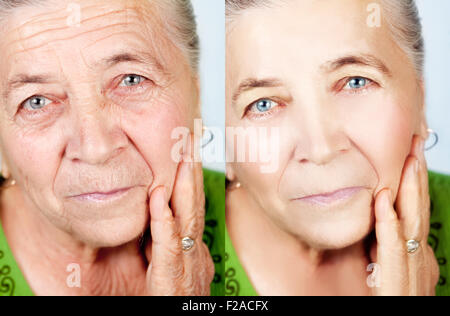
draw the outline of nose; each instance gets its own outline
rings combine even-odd
[[[295,134],[299,135],[296,141],[295,158],[298,162],[303,163],[311,162],[317,165],[324,165],[334,160],[339,155],[347,151],[351,147],[351,142],[342,127],[343,126],[332,113],[326,113],[327,109],[316,108],[316,109],[308,112],[308,115],[302,117],[300,125],[302,130],[297,130]],[[299,126],[297,121],[296,126]]]
[[[121,128],[113,114],[107,111],[101,107],[97,106],[92,110],[86,111],[81,109],[72,111],[72,128],[65,152],[66,157],[74,161],[81,161],[93,165],[103,164],[119,154],[128,144],[128,138]]]

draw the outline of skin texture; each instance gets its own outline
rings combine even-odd
[[[171,140],[171,130],[180,126],[191,127],[198,104],[198,82],[185,57],[172,43],[161,25],[158,12],[146,2],[115,0],[111,1],[80,1],[81,23],[79,27],[67,23],[69,1],[49,1],[42,6],[18,8],[2,23],[5,35],[1,42],[2,106],[0,110],[0,136],[4,175],[13,177],[18,185],[2,193],[2,223],[16,258],[35,294],[66,294],[207,295],[213,272],[212,260],[202,240],[204,205],[201,164],[196,163],[189,168],[171,158],[172,147],[178,140]],[[132,187],[122,198],[106,203],[82,201],[72,196],[90,192],[104,191]],[[80,288],[68,288],[65,283],[68,263],[80,263],[84,282]],[[185,254],[181,251],[180,240],[187,235],[198,242],[193,250]],[[47,104],[38,110],[23,102],[33,96],[44,96]],[[151,238],[143,252],[139,246],[138,238],[151,225]],[[130,74],[141,76],[138,84],[126,86],[123,81]],[[25,76],[42,76],[38,82],[21,84]],[[179,201],[182,196],[185,200],[182,212]],[[48,259],[34,263],[37,256]],[[189,158],[190,149],[183,154]]]
[[[366,25],[368,1],[308,1],[292,0],[267,8],[252,8],[242,12],[227,24],[227,73],[226,81],[227,127],[260,127],[279,128],[280,135],[278,168],[273,173],[260,173],[262,163],[239,162],[227,164],[227,178],[242,184],[240,189],[229,191],[227,195],[227,225],[236,250],[256,290],[263,295],[329,295],[410,294],[408,284],[397,291],[391,289],[399,284],[395,278],[383,278],[383,290],[373,292],[366,284],[368,264],[377,262],[390,270],[408,271],[406,265],[389,262],[390,255],[386,246],[379,263],[375,259],[377,251],[370,252],[365,242],[377,223],[377,239],[383,228],[373,206],[384,189],[392,191],[392,201],[399,201],[403,185],[411,189],[411,184],[402,184],[402,175],[407,169],[407,157],[420,151],[415,150],[413,138],[427,138],[423,86],[409,59],[393,40],[385,22],[378,28],[371,28]],[[431,294],[437,281],[434,255],[427,250],[425,229],[416,237],[398,232],[396,251],[404,256],[406,239],[419,238],[426,253],[425,279],[415,282],[421,285],[422,294]],[[299,197],[331,192],[348,187],[364,187],[349,199],[326,206],[308,203]],[[410,225],[428,226],[428,190],[420,188],[420,201],[414,204],[403,197],[405,208],[416,210],[416,216],[409,218]],[[370,79],[364,88],[349,88],[348,82],[354,77]],[[252,104],[261,99],[274,101],[270,110],[261,112]],[[426,175],[422,175],[416,186],[426,186]],[[236,148],[234,143],[227,139],[228,150]],[[247,82],[253,82],[244,89],[238,87]],[[421,159],[422,170],[426,170],[426,161]],[[370,61],[369,65],[361,65],[361,59]],[[411,272],[418,275],[419,269]]]

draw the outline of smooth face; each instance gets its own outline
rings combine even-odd
[[[1,116],[0,133],[2,154],[12,175],[33,207],[54,225],[82,241],[94,246],[116,246],[132,240],[144,230],[148,221],[148,190],[163,184],[170,190],[173,186],[178,163],[171,159],[172,146],[177,140],[171,140],[171,131],[178,126],[191,127],[193,109],[197,106],[197,86],[185,56],[173,45],[161,23],[159,12],[146,1],[78,1],[81,24],[76,26],[77,8],[69,1],[49,1],[38,7],[25,7],[17,9],[5,22],[0,52],[1,96]]]
[[[412,64],[405,53],[394,42],[384,20],[379,28],[367,27],[368,14],[367,7],[370,1],[352,0],[304,1],[291,0],[266,8],[247,9],[227,25],[227,71],[226,86],[228,126],[279,128],[280,140],[276,151],[279,155],[278,169],[271,173],[261,173],[261,163],[229,163],[229,174],[241,182],[242,186],[279,228],[314,247],[325,249],[344,248],[364,238],[373,228],[373,203],[375,194],[385,187],[397,193],[403,166],[410,149],[413,135],[423,131],[423,94]],[[314,195],[332,192],[351,187],[331,197]],[[236,145],[227,140],[228,151]]]

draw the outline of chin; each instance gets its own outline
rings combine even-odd
[[[75,203],[67,203],[64,208],[70,233],[75,239],[80,241],[91,247],[99,248],[108,247],[117,247],[128,243],[136,239],[145,231],[149,224],[149,211],[146,190],[137,190],[127,198],[122,201],[105,205],[93,205],[87,204],[83,206]]]
[[[323,250],[334,250],[343,249],[353,245],[365,239],[373,230],[375,221],[371,195],[367,193],[363,193],[352,201],[328,209],[324,208],[316,208],[304,207],[304,205],[295,205],[294,209],[288,210],[292,214],[297,214],[296,218],[291,218],[285,222],[285,226],[291,234],[314,249]]]
[[[92,248],[109,248],[122,246],[135,240],[144,232],[148,224],[148,219],[144,216],[133,216],[135,217],[111,219],[92,224],[72,225],[72,235],[78,240]]]
[[[373,229],[373,222],[368,216],[367,220],[359,220],[336,223],[329,223],[317,225],[308,225],[304,227],[301,233],[297,233],[297,238],[305,243],[314,249],[321,250],[337,250],[344,249],[364,240],[370,233]]]

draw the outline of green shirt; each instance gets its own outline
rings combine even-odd
[[[450,256],[450,176],[429,171],[429,186],[431,205],[430,233],[428,241],[434,251],[440,267],[440,279],[436,289],[436,296],[450,296],[450,268],[449,264]],[[228,296],[256,296],[258,295],[239,260],[231,241],[228,233],[226,230],[225,243],[225,256],[226,260],[225,265],[225,294]]]
[[[224,249],[225,213],[225,174],[204,169],[204,180],[205,202],[206,215],[205,216],[205,228],[203,240],[208,246],[214,261],[216,270],[214,280],[211,285],[211,295],[220,296],[224,296],[224,277],[223,279],[224,267],[223,257]],[[33,293],[15,261],[4,234],[2,226],[0,221],[0,296],[32,296]]]

